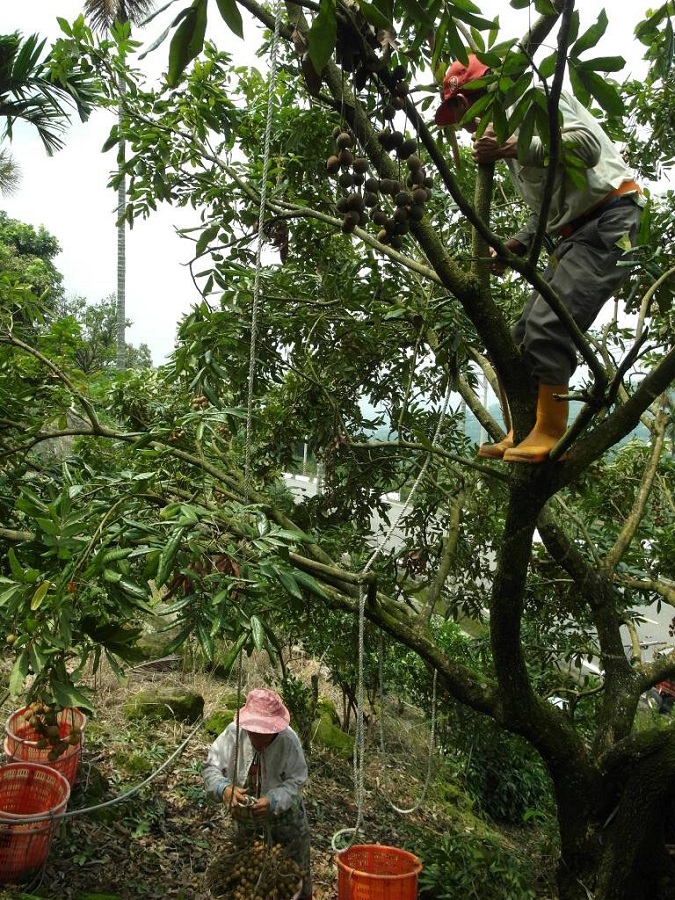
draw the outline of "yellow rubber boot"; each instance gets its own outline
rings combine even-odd
[[[483,444],[478,447],[477,456],[489,459],[502,459],[506,451],[514,446],[514,439],[512,428],[505,437],[499,442],[492,444]]]
[[[477,456],[489,459],[502,459],[506,450],[511,449],[514,445],[514,437],[508,400],[504,386],[500,377],[497,375],[498,396],[507,434],[501,441],[493,444],[484,444],[478,447]]]
[[[547,459],[552,448],[562,436],[566,430],[569,410],[567,401],[559,401],[555,399],[556,395],[566,395],[568,391],[568,385],[539,385],[538,394],[536,420],[534,428],[520,444],[504,452],[503,459],[507,462],[540,463]]]

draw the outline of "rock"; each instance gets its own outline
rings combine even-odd
[[[312,738],[313,742],[317,743],[331,750],[346,759],[352,759],[354,750],[354,737],[342,731],[338,726],[333,723],[329,714],[324,714],[319,719],[314,722],[312,730]]]
[[[225,729],[235,718],[235,712],[232,708],[215,712],[205,719],[204,728],[207,732],[215,737],[222,733]]]
[[[333,702],[328,697],[320,697],[318,701],[316,710],[320,718],[327,717],[332,724],[339,727],[340,725],[340,720]]]
[[[178,628],[161,631],[149,631],[140,635],[137,641],[137,645],[139,649],[144,655],[146,660],[151,660],[167,656],[172,643],[179,632]]]
[[[124,705],[124,713],[127,720],[146,719],[153,721],[173,720],[196,722],[202,717],[204,708],[204,698],[195,692],[187,690],[162,688],[154,690],[142,691],[131,696]]]

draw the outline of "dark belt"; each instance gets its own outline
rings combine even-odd
[[[560,228],[557,233],[558,236],[564,239],[569,237],[583,226],[601,216],[604,212],[613,207],[622,205],[635,204],[634,196],[626,194],[610,198]]]

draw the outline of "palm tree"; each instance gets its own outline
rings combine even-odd
[[[121,176],[118,187],[117,224],[117,369],[122,372],[126,366],[126,223],[125,216],[127,184],[123,170],[125,158],[125,141],[121,138],[118,145],[118,166]],[[109,31],[115,23],[138,25],[145,19],[154,6],[154,0],[86,0],[84,11],[93,28],[102,32]],[[121,75],[117,80],[120,99],[118,116],[122,119],[123,103],[126,85]]]
[[[35,127],[49,155],[63,147],[63,135],[70,120],[69,107],[76,109],[83,122],[89,116],[94,104],[95,80],[76,65],[67,75],[58,79],[52,75],[49,52],[43,57],[44,41],[34,34],[24,38],[19,32],[0,35],[0,121],[4,120],[4,127],[0,134],[0,141],[4,136],[11,139],[13,125],[18,119],[27,122]]]

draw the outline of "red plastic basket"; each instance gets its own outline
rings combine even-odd
[[[65,810],[70,794],[70,785],[64,776],[52,768],[34,763],[8,763],[0,768],[0,883],[16,881],[26,877],[43,866],[48,855],[58,815]],[[51,813],[50,817],[40,821],[21,821],[45,813]]]
[[[355,845],[337,854],[336,858],[338,871],[338,900],[416,900],[418,891],[418,876],[422,868],[422,863],[416,856],[406,851],[383,845]]]
[[[56,760],[50,761],[48,757],[51,747],[40,749],[37,744],[42,735],[30,725],[29,718],[25,716],[28,708],[24,707],[11,714],[5,725],[6,739],[4,745],[5,754],[10,762],[35,762],[55,769],[65,776],[71,785],[74,785],[79,767],[86,720],[86,715],[76,708],[66,708],[57,713],[57,722],[59,729],[59,738],[67,739],[74,725],[80,729],[81,736],[80,741],[61,754]]]

